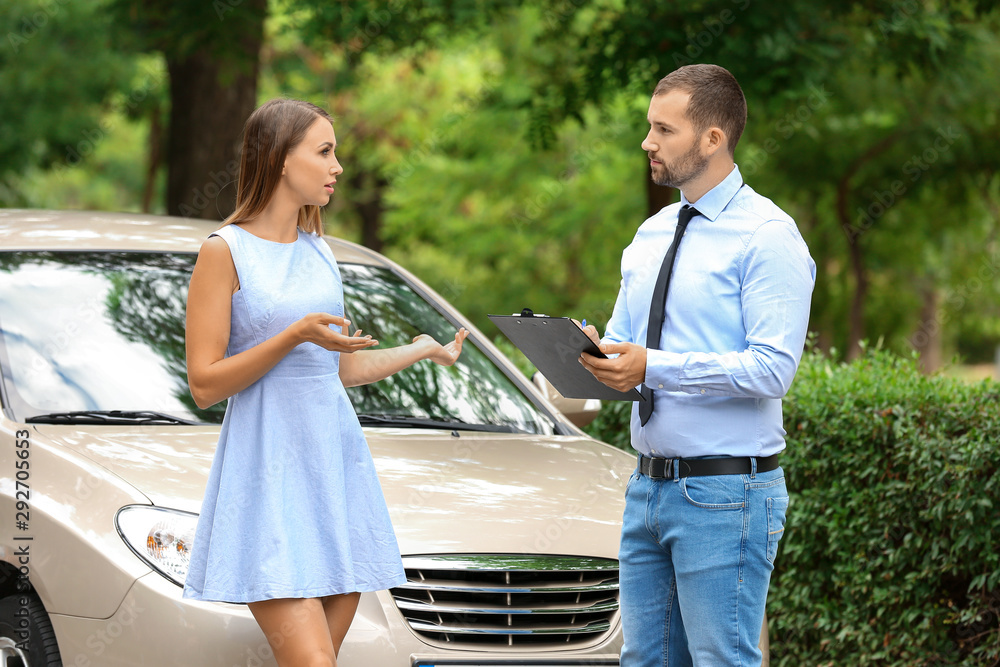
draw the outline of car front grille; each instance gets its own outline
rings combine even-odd
[[[489,555],[410,556],[403,559],[408,583],[390,590],[398,608],[414,631],[424,639],[451,645],[468,644],[485,647],[506,646],[536,649],[548,645],[565,646],[595,643],[609,635],[617,621],[619,584],[618,561],[609,559],[560,556]]]

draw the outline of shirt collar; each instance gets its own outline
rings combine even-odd
[[[728,205],[742,186],[743,180],[738,168],[734,163],[734,168],[727,177],[701,197],[694,206],[700,214],[709,219],[714,221]],[[687,205],[691,202],[681,193],[681,205]]]

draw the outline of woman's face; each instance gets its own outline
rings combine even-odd
[[[301,205],[326,205],[333,194],[337,176],[341,174],[343,170],[335,155],[336,139],[332,124],[324,118],[318,116],[316,121],[312,124],[301,142],[289,151],[285,160],[282,179],[292,195],[301,200]]]

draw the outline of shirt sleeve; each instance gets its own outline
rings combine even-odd
[[[807,331],[811,297],[815,279],[815,265],[793,223],[778,220],[763,224],[751,238],[739,268],[742,321],[722,326],[740,326],[745,333],[746,349],[723,352],[671,352],[647,349],[646,385],[657,389],[715,396],[779,398],[787,394],[801,357]]]
[[[618,296],[613,309],[611,317],[607,325],[604,337],[603,336],[602,343],[615,343],[632,342],[631,320],[628,311],[624,280],[622,280]]]

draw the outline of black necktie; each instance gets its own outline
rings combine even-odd
[[[659,346],[665,314],[666,297],[678,245],[688,224],[693,216],[700,213],[688,204],[681,208],[673,241],[667,251],[656,280],[651,301],[647,331],[646,349],[659,349]],[[653,391],[644,384],[641,389],[642,395],[646,400],[639,403],[639,413],[642,426],[648,422],[653,410]]]

